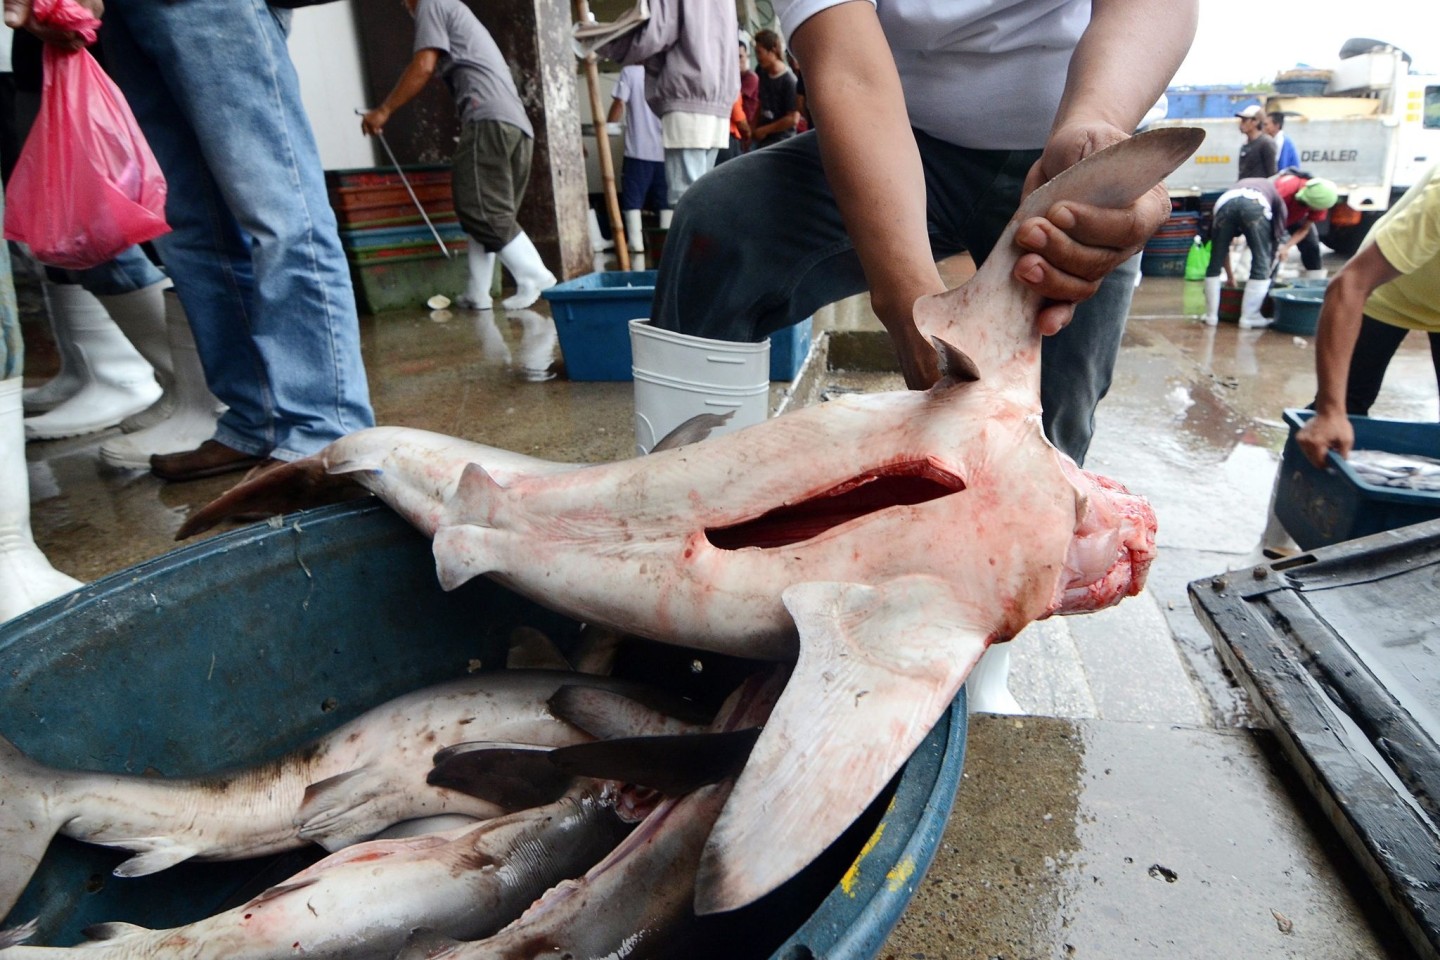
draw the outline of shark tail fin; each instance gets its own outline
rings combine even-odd
[[[801,631],[797,665],[707,841],[697,881],[696,910],[700,915],[739,908],[774,890],[823,852],[868,806],[910,756],[958,692],[967,674],[985,649],[993,632],[944,580],[929,576],[907,576],[872,586],[850,583],[815,582],[793,585],[781,595]]]
[[[464,469],[455,492],[447,502],[442,512],[433,545],[439,580],[445,590],[454,590],[476,576],[493,571],[493,532],[491,522],[505,495],[505,489],[480,464],[470,463]]]
[[[6,738],[0,736],[0,793],[5,799],[0,805],[0,848],[6,852],[0,860],[0,919],[8,914],[26,887],[65,818],[63,799],[53,795],[54,790],[64,790],[64,775],[47,769],[32,760]]]
[[[226,519],[241,517],[273,516],[301,509],[335,503],[368,495],[366,490],[346,471],[336,474],[327,469],[322,453],[289,463],[279,464],[243,481],[190,516],[176,534],[175,540],[183,540],[212,528]]]

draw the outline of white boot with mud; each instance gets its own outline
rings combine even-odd
[[[1247,279],[1244,290],[1239,325],[1243,329],[1255,329],[1268,327],[1272,321],[1263,317],[1261,313],[1262,305],[1272,283],[1269,279]]]
[[[516,293],[502,301],[502,306],[509,310],[530,307],[539,297],[541,292],[555,285],[558,279],[545,266],[538,251],[526,233],[521,230],[498,254],[500,261],[511,274],[516,284]]]
[[[80,371],[80,364],[74,350],[69,317],[76,313],[103,311],[103,307],[90,293],[77,284],[58,284],[42,279],[42,291],[60,363],[59,372],[41,386],[24,389],[22,394],[24,411],[28,416],[46,412],[77,394],[84,384]]]
[[[225,407],[209,390],[191,328],[177,294],[172,289],[163,292],[163,306],[167,337],[167,354],[171,359],[170,414],[152,426],[107,441],[100,446],[100,456],[108,464],[121,468],[149,469],[151,455],[176,453],[197,448],[213,436],[216,424]]]
[[[456,300],[456,305],[462,309],[481,310],[489,310],[493,307],[491,290],[493,285],[495,254],[487,251],[479,242],[472,238],[467,239],[468,280],[466,292]]]
[[[147,409],[120,421],[120,428],[127,432],[141,430],[153,426],[169,416],[174,406],[173,390],[174,377],[165,316],[164,291],[173,285],[168,278],[147,287],[120,294],[96,296],[98,300],[129,341],[153,368],[155,378],[162,390],[161,398]]]
[[[56,571],[34,542],[30,525],[29,486],[22,425],[21,377],[0,381],[0,623],[83,585],[80,581]]]
[[[76,372],[82,381],[82,387],[71,397],[47,412],[24,420],[25,436],[32,440],[56,439],[82,435],[115,426],[127,417],[145,410],[159,399],[162,391],[154,376],[152,367],[135,348],[108,313],[95,300],[95,310],[70,311],[64,314],[71,339]]]
[[[1216,276],[1204,278],[1205,313],[1203,319],[1205,324],[1209,326],[1218,326],[1222,284],[1224,277]]]

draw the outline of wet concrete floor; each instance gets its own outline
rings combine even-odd
[[[1097,958],[1184,957],[1405,958],[1409,950],[1334,832],[1302,789],[1220,662],[1184,595],[1190,581],[1254,561],[1284,430],[1281,411],[1310,401],[1314,386],[1311,339],[1197,322],[1199,284],[1152,276],[1138,289],[1114,387],[1101,409],[1088,466],[1151,498],[1159,517],[1159,554],[1146,592],[1110,612],[1038,625],[1015,642],[1012,690],[1031,716],[973,716],[963,784],[941,848],[905,917],[879,955],[897,958]],[[378,422],[424,428],[554,459],[604,461],[634,454],[631,383],[576,383],[546,374],[559,353],[543,300],[535,310],[511,313],[401,311],[362,319],[366,360]],[[167,551],[183,518],[234,483],[234,476],[169,486],[143,473],[110,469],[98,459],[104,434],[28,446],[35,537],[58,568],[88,581]],[[1374,416],[1409,420],[1436,420],[1437,401],[1427,348],[1417,335],[1400,348]],[[28,384],[43,382],[56,363],[45,323],[27,311]],[[816,330],[879,330],[862,296],[820,313]],[[839,389],[895,389],[894,375],[831,372],[821,376]],[[772,385],[772,404],[789,403],[787,384]],[[967,272],[961,260],[949,266],[954,280]]]

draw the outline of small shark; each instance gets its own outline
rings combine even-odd
[[[434,539],[438,576],[448,590],[482,574],[567,615],[670,643],[795,664],[794,673],[715,824],[701,860],[696,905],[701,914],[738,908],[764,895],[808,864],[859,815],[920,743],[989,644],[1010,640],[1031,621],[1055,614],[1093,611],[1140,592],[1155,550],[1155,516],[1147,503],[1112,480],[1082,470],[1046,440],[1041,428],[1039,297],[1010,276],[1020,252],[1012,240],[1019,223],[1065,200],[1118,209],[1152,188],[1199,146],[1201,132],[1172,128],[1137,135],[1085,159],[1028,196],[978,274],[964,286],[917,302],[916,323],[935,342],[945,376],[930,390],[847,396],[736,431],[630,460],[594,465],[557,464],[423,432],[384,427],[347,436],[319,454],[243,484],[196,516],[189,528],[285,501],[297,488],[324,491],[347,478],[378,494]]]

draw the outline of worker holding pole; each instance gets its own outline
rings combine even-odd
[[[461,0],[404,0],[416,24],[412,59],[382,104],[364,114],[361,129],[368,135],[380,135],[393,112],[413,99],[437,72],[450,88],[461,122],[460,142],[453,160],[452,186],[457,217],[468,236],[469,280],[466,293],[456,302],[463,308],[491,310],[491,287],[496,256],[513,277],[516,291],[501,303],[508,311],[528,307],[557,280],[515,218],[530,177],[534,132],[519,97],[512,74],[492,36]]]

